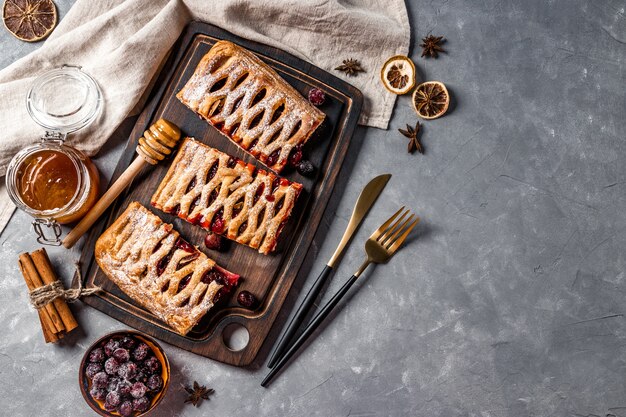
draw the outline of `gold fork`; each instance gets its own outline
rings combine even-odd
[[[372,234],[365,244],[365,249],[367,257],[365,261],[354,275],[357,279],[371,263],[387,263],[403,243],[409,234],[419,221],[419,218],[402,207]],[[406,219],[407,214],[411,214]]]
[[[375,231],[365,243],[365,250],[367,258],[357,271],[316,315],[293,344],[285,353],[262,381],[261,386],[267,386],[271,380],[316,329],[334,308],[360,276],[371,263],[387,263],[396,252],[419,221],[419,217],[402,207]]]

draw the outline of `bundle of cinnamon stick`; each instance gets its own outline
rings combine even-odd
[[[56,342],[78,326],[78,325],[68,306],[66,301],[60,296],[37,310],[39,315],[44,337],[46,343]],[[53,269],[45,249],[41,248],[31,253],[22,253],[19,257],[19,266],[29,291],[59,281]]]

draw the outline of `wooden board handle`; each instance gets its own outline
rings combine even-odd
[[[120,176],[115,182],[104,194],[100,199],[88,212],[83,218],[65,238],[62,242],[63,246],[68,249],[74,246],[81,236],[86,233],[104,212],[121,193],[131,182],[144,166],[149,164],[139,155],[124,172]]]

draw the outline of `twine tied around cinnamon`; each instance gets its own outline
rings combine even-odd
[[[41,292],[51,291],[53,296],[49,297],[35,292],[35,303],[38,307],[36,311],[40,321],[44,339],[48,343],[57,342],[70,332],[78,327],[78,323],[64,298],[80,297],[85,291],[79,286],[77,290],[69,290],[73,292],[66,293],[62,285],[54,283],[59,280],[53,269],[45,249],[41,248],[31,253],[25,252],[18,257],[18,264],[27,287],[29,294],[41,287],[50,286]],[[83,282],[78,269],[78,283]]]
[[[79,288],[65,290],[55,273],[49,258],[44,247],[30,253],[23,253],[19,255],[18,264],[29,292],[30,301],[36,308],[39,318],[45,342],[52,343],[59,341],[68,333],[77,328],[78,324],[69,308],[67,301],[71,302],[85,295],[89,295],[101,290],[99,287],[84,289],[82,285],[82,279],[78,263],[76,263]]]
[[[88,296],[101,291],[101,287],[83,288],[79,264],[75,264],[78,276],[78,287],[65,290],[62,282],[58,280],[46,285],[34,289],[29,292],[30,303],[37,309],[41,309],[46,305],[58,298],[61,298],[70,303],[71,303],[83,296]]]

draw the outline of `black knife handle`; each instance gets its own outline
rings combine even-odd
[[[318,296],[324,284],[333,271],[332,267],[326,265],[325,267],[312,286],[293,317],[275,348],[268,363],[268,367],[272,368],[280,358],[284,352],[303,322]]]
[[[264,379],[261,384],[261,386],[266,387],[272,379],[280,370],[291,357],[316,329],[334,308],[356,281],[358,277],[353,275],[321,310],[317,314],[306,327],[303,332],[284,355],[281,358]]]

